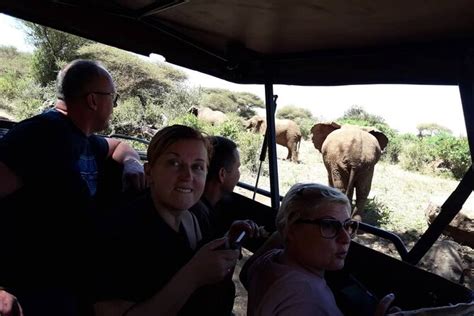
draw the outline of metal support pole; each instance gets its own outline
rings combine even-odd
[[[271,206],[273,210],[278,211],[280,203],[279,198],[278,170],[276,147],[275,126],[275,110],[273,104],[273,83],[266,83],[265,86],[266,112],[267,132],[267,136],[269,156],[269,168],[270,182],[271,202]]]

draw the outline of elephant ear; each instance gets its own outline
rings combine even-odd
[[[332,123],[320,123],[316,124],[311,128],[312,138],[313,143],[315,148],[321,152],[322,146],[323,143],[328,135],[335,130],[341,128],[341,125],[338,124],[334,122],[330,122]]]
[[[375,129],[368,132],[373,135],[378,140],[381,150],[384,150],[386,147],[388,143],[388,139],[383,133]]]

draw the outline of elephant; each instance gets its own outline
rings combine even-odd
[[[188,113],[190,113],[194,115],[199,119],[214,125],[220,124],[227,120],[227,116],[222,112],[217,110],[213,110],[207,107],[203,107],[199,108],[195,106],[193,106],[188,109]]]
[[[322,155],[323,161],[328,173],[328,181],[330,186],[337,188],[346,194],[352,204],[352,198],[355,188],[356,194],[356,201],[352,216],[358,219],[362,219],[362,213],[364,210],[371,187],[375,164],[379,161],[382,152],[388,144],[388,138],[381,132],[373,128],[350,125],[342,125],[333,122],[329,123],[319,123],[314,125],[311,129],[313,143],[316,149],[320,151]]]
[[[285,146],[288,150],[288,154],[286,159],[294,162],[298,162],[298,153],[302,135],[300,129],[297,124],[293,121],[288,119],[276,119],[275,123],[276,137],[276,143],[280,145]],[[262,117],[257,115],[245,121],[245,128],[255,133],[265,134],[266,128],[266,120]]]

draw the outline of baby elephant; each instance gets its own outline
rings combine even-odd
[[[339,189],[347,195],[350,201],[352,201],[353,192],[356,191],[356,204],[352,214],[361,220],[361,214],[364,210],[371,187],[375,164],[379,161],[382,150],[388,145],[388,138],[381,132],[369,127],[364,127],[349,125],[342,126],[333,122],[331,123],[320,123],[313,126],[311,130],[313,143],[316,149],[322,153],[323,160],[328,173],[328,177],[329,185]]]

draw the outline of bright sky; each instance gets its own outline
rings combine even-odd
[[[457,136],[466,134],[459,91],[457,86],[423,86],[401,85],[370,85],[327,87],[311,87],[276,85],[273,92],[278,95],[277,109],[288,105],[292,105],[307,108],[317,117],[327,120],[332,120],[338,118],[352,105],[362,106],[367,112],[383,117],[390,126],[402,132],[416,133],[416,126],[421,123],[437,123],[450,129]],[[254,93],[264,100],[264,87],[257,85],[239,85],[184,68],[178,67],[188,74],[190,86],[195,86],[224,88],[234,91],[245,91]],[[18,27],[16,20],[0,13],[0,45],[12,45],[23,51],[30,51],[33,49],[24,41],[24,34]]]

